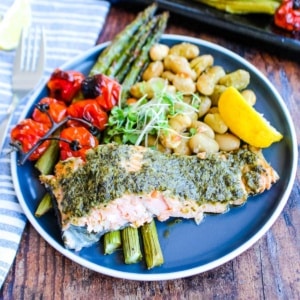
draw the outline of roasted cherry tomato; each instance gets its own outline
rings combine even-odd
[[[37,122],[31,119],[24,119],[12,129],[11,134],[11,138],[12,142],[16,143],[16,142],[20,144],[23,152],[26,153],[48,132],[49,128],[47,124]],[[31,160],[35,160],[39,158],[44,151],[49,147],[50,141],[44,141],[33,153],[29,158]]]
[[[81,84],[85,77],[81,72],[73,71],[64,71],[57,68],[52,74],[47,84],[49,91],[49,96],[56,99],[69,103],[79,91],[81,88]]]
[[[104,130],[108,120],[108,116],[106,112],[102,109],[96,100],[89,99],[87,100],[83,100],[76,102],[72,104],[67,108],[67,112],[68,116],[74,117],[78,118],[83,119],[89,122],[100,130]],[[68,122],[69,127],[70,126],[83,126],[82,123],[75,121],[72,120]]]
[[[52,124],[52,123],[49,117],[49,114],[53,121],[57,123],[61,121],[66,117],[67,109],[65,102],[54,99],[56,98],[45,97],[37,104],[37,108],[35,108],[32,117],[35,121],[47,124],[50,128]]]
[[[85,159],[85,152],[89,149],[94,147],[98,145],[98,140],[84,127],[67,127],[61,131],[60,138],[61,139],[59,143],[60,151],[60,159],[64,160],[70,157],[80,157]]]
[[[284,0],[280,6],[275,13],[274,17],[274,21],[277,26],[289,31],[300,31],[300,1],[292,0]]]
[[[86,99],[93,99],[97,100],[99,104],[104,110],[109,111],[111,110],[113,106],[117,105],[119,101],[121,86],[118,82],[102,74],[98,74],[86,78],[82,83],[82,93]]]

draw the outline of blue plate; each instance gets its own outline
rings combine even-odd
[[[209,53],[215,57],[215,64],[223,66],[227,72],[242,68],[248,71],[252,77],[250,87],[254,90],[257,96],[256,108],[285,136],[281,143],[276,143],[263,151],[265,157],[278,172],[280,179],[271,189],[261,195],[249,198],[246,204],[240,207],[232,208],[229,212],[219,215],[207,215],[201,224],[197,225],[191,220],[182,220],[179,224],[174,222],[157,222],[158,233],[165,261],[162,266],[148,270],[143,262],[132,265],[124,265],[122,250],[110,255],[103,255],[103,245],[101,241],[93,246],[77,252],[64,249],[56,219],[53,213],[49,213],[38,219],[34,215],[38,203],[45,191],[38,179],[38,173],[31,162],[27,162],[23,167],[17,164],[18,155],[14,152],[11,158],[12,174],[16,192],[21,205],[30,222],[43,238],[58,251],[75,262],[94,271],[115,277],[134,280],[166,280],[191,276],[214,268],[236,257],[251,246],[266,233],[281,213],[289,197],[295,177],[297,164],[297,145],[295,131],[290,115],[281,97],[269,81],[252,65],[236,54],[217,45],[202,40],[175,35],[164,35],[161,42],[171,45],[184,41],[193,43],[199,46],[202,54]],[[95,62],[99,54],[107,45],[107,42],[92,49],[60,68],[66,70],[77,70],[87,74]],[[22,119],[31,115],[34,106],[47,92],[46,87],[42,86],[32,96],[21,118]]]

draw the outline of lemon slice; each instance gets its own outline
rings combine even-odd
[[[0,23],[0,49],[5,50],[11,50],[17,47],[20,37],[23,28],[29,27],[31,20],[31,9],[29,0],[16,0],[13,4],[8,10],[4,16]]]
[[[218,103],[219,111],[223,120],[232,132],[245,142],[253,146],[260,148],[264,148],[269,147],[272,143],[280,141],[283,137],[281,133],[271,126],[269,122],[248,103],[239,92],[239,91],[232,87],[228,87],[221,95]]]

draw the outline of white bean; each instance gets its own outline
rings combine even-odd
[[[213,139],[215,135],[215,134],[212,128],[203,122],[199,121],[193,121],[191,125],[191,128],[197,129],[196,130],[197,133],[201,133],[205,134],[209,137]]]
[[[174,147],[173,153],[180,155],[191,155],[192,153],[191,148],[189,146],[189,139],[185,138],[183,138],[180,143],[175,149]]]
[[[212,104],[212,102],[210,98],[206,96],[202,96],[204,97],[200,97],[201,102],[200,103],[198,111],[198,117],[200,118],[204,116],[208,111],[210,108]]]
[[[192,122],[191,117],[187,114],[178,114],[173,117],[169,119],[169,126],[177,132],[179,132],[179,133],[184,131],[191,126]]]
[[[173,85],[176,87],[177,91],[187,94],[191,94],[195,92],[196,90],[196,85],[192,78],[188,76],[184,73],[179,73],[181,74],[176,74],[173,79]]]
[[[208,68],[212,66],[214,62],[214,59],[212,55],[207,54],[196,57],[190,63],[191,68],[194,69],[198,77]]]
[[[220,79],[222,77],[226,74],[223,68],[219,66],[212,66],[203,73],[198,77],[196,85],[197,85],[197,89],[201,94],[210,96],[213,93],[215,86]]]
[[[253,91],[249,89],[245,90],[241,92],[242,95],[248,103],[252,106],[254,106],[256,102],[256,96],[254,92],[255,91]]]
[[[228,86],[226,87],[232,86],[239,90],[241,90],[247,87],[250,81],[250,73],[242,69],[239,69],[237,70],[227,74],[221,78],[220,79],[218,83],[221,85],[223,85]]]
[[[194,80],[195,80],[196,76],[196,74],[194,70],[192,70],[187,59],[185,57],[174,55],[168,55],[164,60],[164,65],[165,69],[169,70],[176,74],[184,73],[185,74],[189,76]]]
[[[169,53],[170,54],[175,55],[182,56],[188,59],[189,60],[194,58],[198,56],[200,52],[198,47],[197,46],[190,43],[182,42],[184,43],[177,44],[171,47]]]
[[[182,139],[181,135],[173,130],[165,130],[160,132],[159,137],[160,143],[166,148],[174,149],[180,145]]]
[[[215,139],[219,146],[220,150],[225,151],[230,151],[238,149],[240,146],[240,139],[234,135],[230,133],[226,133],[224,134],[217,134],[215,135]]]
[[[161,61],[168,55],[169,51],[169,47],[167,45],[163,44],[156,44],[152,46],[149,53],[151,60],[156,61]]]
[[[201,133],[198,133],[196,134],[190,138],[189,143],[189,145],[193,153],[205,152],[210,153],[215,153],[219,151],[219,146],[217,142],[216,141],[205,134]]]
[[[160,77],[163,71],[164,67],[162,62],[160,61],[153,61],[155,62],[151,62],[146,69],[143,74],[142,77],[143,80],[147,81],[154,77]]]
[[[222,116],[218,113],[208,113],[204,118],[204,122],[208,125],[217,133],[224,133],[228,130],[228,126],[225,123],[221,117]]]

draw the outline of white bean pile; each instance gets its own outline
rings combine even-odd
[[[239,138],[231,133],[218,112],[218,100],[221,94],[227,87],[232,86],[239,90],[247,101],[253,106],[256,101],[256,96],[254,92],[247,88],[250,81],[250,76],[248,72],[242,69],[236,70],[227,74],[222,66],[214,65],[214,57],[209,54],[200,55],[200,51],[199,47],[190,43],[181,43],[170,47],[163,44],[157,44],[152,47],[150,51],[151,62],[144,72],[142,77],[143,81],[137,83],[131,87],[130,92],[134,99],[138,99],[146,95],[149,100],[155,95],[155,87],[159,83],[166,86],[166,90],[170,93],[179,93],[183,96],[185,103],[193,103],[197,98],[199,104],[197,110],[187,110],[169,118],[170,131],[161,131],[158,137],[148,137],[148,145],[155,144],[159,150],[180,154],[190,155],[203,152],[214,153],[220,150],[225,151],[231,151],[239,148],[241,143]]]

